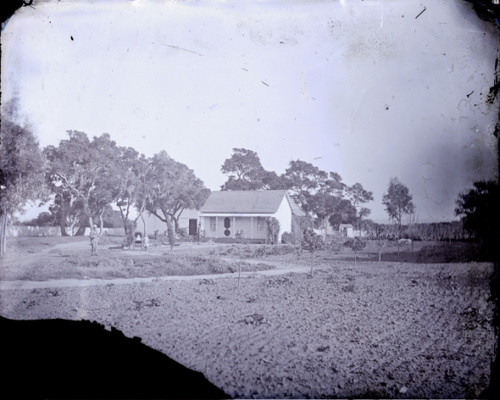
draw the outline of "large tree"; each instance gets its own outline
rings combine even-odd
[[[265,170],[262,165],[258,154],[254,151],[243,148],[233,148],[233,154],[229,158],[225,160],[221,168],[221,172],[229,177],[226,182],[221,188],[223,190],[259,190],[266,189],[268,190],[285,188],[283,180],[275,172]]]
[[[352,222],[352,206],[350,201],[345,198],[345,192],[346,186],[342,181],[341,176],[335,172],[327,172],[322,170],[310,163],[300,160],[295,160],[290,162],[289,167],[285,172],[284,177],[293,199],[301,206],[303,210],[316,216],[316,226],[323,228],[325,237],[328,221],[333,227],[343,222]]]
[[[119,165],[119,150],[115,142],[111,140],[109,134],[103,134],[90,141],[85,133],[77,131],[68,131],[68,139],[62,140],[58,146],[49,146],[43,151],[49,163],[46,176],[51,189],[56,196],[60,196],[61,216],[61,226],[64,233],[68,210],[74,210],[73,206],[78,203],[78,212],[81,217],[79,221],[80,226],[92,226],[98,218],[102,230],[103,224],[102,216],[106,208],[116,198],[119,188],[118,182],[119,176],[117,169]],[[68,209],[68,205],[72,206]]]
[[[322,189],[327,183],[329,177],[327,172],[322,170],[310,163],[300,160],[292,160],[285,172],[284,176],[287,186],[291,193],[292,198],[301,206],[304,211],[311,212],[313,207],[311,204],[311,199],[314,194]]]
[[[389,216],[396,224],[398,229],[398,235],[401,235],[402,219],[405,214],[411,214],[415,212],[415,206],[412,200],[412,196],[410,193],[408,188],[396,178],[391,178],[387,191],[383,196],[382,201]]]
[[[455,210],[455,214],[461,217],[464,229],[475,238],[482,240],[491,244],[499,240],[497,224],[491,221],[498,221],[500,200],[498,183],[491,180],[489,181],[479,181],[474,183],[472,188],[465,192],[459,194],[456,202],[457,206]]]
[[[373,200],[373,193],[367,190],[363,187],[361,183],[355,183],[355,184],[347,188],[346,191],[347,196],[356,210],[356,217],[355,222],[361,235],[363,220],[369,216],[371,212],[368,208],[362,206],[362,204],[366,203]]]
[[[150,172],[151,164],[151,159],[146,158],[144,155],[138,153],[135,149],[129,147],[127,148],[121,148],[120,165],[118,173],[118,193],[114,202],[118,206],[126,236],[131,234],[138,220],[142,219],[144,226],[144,234],[146,234],[146,227],[144,221],[143,214],[146,209],[146,204],[149,199],[152,189],[154,183],[149,180],[153,178]],[[134,209],[136,212],[133,222],[130,218]]]
[[[43,195],[44,185],[43,173],[44,169],[44,160],[37,141],[29,127],[16,123],[16,103],[7,103],[2,110],[0,154],[0,256],[5,256],[7,249],[7,228],[8,222],[15,212],[21,211],[28,201],[36,199]]]
[[[167,225],[167,229],[172,246],[179,217],[184,209],[199,209],[204,203],[208,197],[210,191],[205,187],[203,182],[195,176],[194,172],[185,165],[172,159],[164,150],[159,153],[154,155],[151,161],[148,180],[152,185],[150,195],[146,200],[146,208],[149,212],[157,217]]]

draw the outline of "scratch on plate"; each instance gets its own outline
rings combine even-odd
[[[195,51],[184,48],[178,46],[166,44],[166,46],[170,47],[177,50],[180,50],[188,52],[195,54],[199,56],[203,56],[202,54]]]

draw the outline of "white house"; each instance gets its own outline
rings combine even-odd
[[[293,217],[303,217],[305,214],[292,199],[286,190],[262,190],[260,191],[216,191],[211,193],[205,204],[200,211],[200,222],[202,236],[209,239],[223,239],[227,240],[242,239],[252,241],[265,241],[267,237],[267,223],[270,218],[275,217],[279,223],[278,241],[283,233],[292,231]]]

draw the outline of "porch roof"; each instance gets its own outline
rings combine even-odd
[[[293,213],[303,213],[288,195],[286,190],[263,190],[261,191],[216,191],[211,193],[205,204],[201,209],[201,214],[272,214],[277,211],[285,196],[286,196]]]

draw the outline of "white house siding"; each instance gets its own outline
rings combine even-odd
[[[278,236],[278,240],[281,241],[281,235],[285,232],[291,232],[292,226],[292,212],[290,206],[285,196],[283,199],[277,211],[273,216],[279,221],[280,228]]]
[[[181,229],[185,229],[188,233],[189,229],[189,221],[192,220],[196,220],[198,224],[199,218],[199,211],[194,209],[185,209],[181,214],[178,221],[180,230]]]
[[[241,233],[241,239],[266,239],[266,230],[265,219],[273,215],[237,215],[227,214],[225,215],[210,215],[201,217],[201,229],[205,238],[212,238],[216,239],[223,238],[237,238],[237,233]],[[224,222],[225,218],[229,218],[230,220],[229,236],[224,235],[225,229]]]
[[[167,224],[154,215],[147,212],[146,211],[143,215],[146,225],[146,233],[149,235],[153,235],[156,230],[160,234],[167,234]],[[197,210],[189,209],[185,209],[180,216],[178,221],[179,225],[179,229],[184,229],[187,233],[189,229],[189,219],[195,219],[198,223],[199,211]],[[142,232],[143,228],[143,224],[141,218],[137,222],[137,226],[136,230]]]

